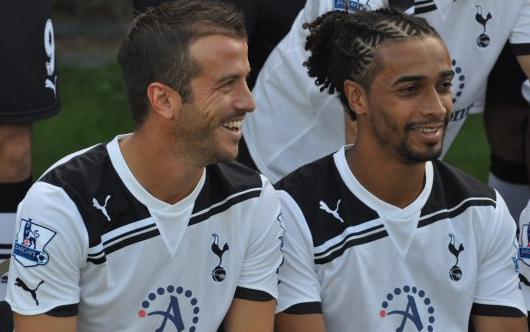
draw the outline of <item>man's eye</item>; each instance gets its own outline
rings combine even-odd
[[[453,85],[451,81],[447,81],[449,82],[442,82],[440,85],[441,90],[444,91],[451,91]]]
[[[399,91],[403,93],[408,94],[414,93],[418,91],[418,88],[416,86],[412,85],[413,86],[408,86],[402,87]]]

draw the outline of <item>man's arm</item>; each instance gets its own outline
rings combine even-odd
[[[224,321],[224,326],[225,332],[273,332],[274,316],[274,310],[277,302],[273,299],[266,301],[254,301],[235,298],[232,303]]]
[[[24,200],[20,203],[15,229],[19,230],[15,234],[13,250],[10,262],[6,299],[14,312],[15,331],[76,331],[80,287],[80,267],[86,259],[86,250],[82,249],[88,247],[88,237],[84,232],[77,208],[61,188],[39,181],[32,186]]]
[[[249,235],[244,262],[239,277],[238,284],[230,308],[225,316],[223,326],[226,332],[273,332],[275,307],[278,294],[278,278],[277,271],[283,260],[282,245],[284,231],[280,211],[280,205],[273,187],[267,179],[262,177],[263,189],[260,197],[252,211],[252,224]]]
[[[291,314],[283,312],[276,315],[275,324],[275,332],[326,332],[324,321],[323,314]]]
[[[471,312],[471,318],[476,332],[528,332],[526,317],[526,310],[523,295],[520,288],[519,277],[519,268],[518,243],[516,236],[516,225],[508,210],[502,197],[496,191],[496,205],[493,216],[476,228],[476,232],[486,239],[479,247],[479,262],[474,303]]]
[[[519,317],[501,317],[483,316],[473,315],[472,319],[475,332],[528,332],[527,319],[525,316]]]
[[[14,313],[14,317],[15,329],[18,332],[31,332],[35,331],[44,332],[75,332],[77,325],[77,316],[69,317],[56,317],[45,314],[29,316],[20,314]]]
[[[284,256],[285,260],[279,271],[279,298],[275,323],[275,332],[326,332],[320,301],[320,285],[315,270],[312,238],[303,214],[295,200],[286,191],[280,190],[278,194],[280,198],[285,229]]]

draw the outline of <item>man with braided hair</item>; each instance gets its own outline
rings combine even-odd
[[[244,138],[251,158],[261,172],[274,182],[301,166],[336,151],[347,141],[345,126],[351,122],[344,113],[337,95],[323,94],[311,81],[302,65],[308,55],[303,46],[307,33],[303,28],[303,23],[313,21],[320,15],[333,10],[372,10],[383,7],[402,8],[418,17],[424,18],[439,32],[450,52],[456,76],[453,88],[454,108],[448,127],[442,155],[450,146],[472,109],[479,111],[481,91],[496,60],[508,39],[514,54],[526,75],[530,78],[530,0],[511,0],[508,7],[505,2],[497,0],[339,0],[307,0],[304,8],[298,16],[288,34],[272,52],[261,70],[253,90],[257,110],[264,110],[250,115],[243,125]]]
[[[343,106],[351,111],[358,124],[357,142],[333,154],[299,168],[277,184],[285,227],[284,265],[280,269],[279,299],[277,310],[276,327],[279,332],[410,331],[467,331],[470,316],[477,332],[526,332],[525,309],[517,272],[517,252],[514,223],[503,200],[495,190],[439,160],[447,127],[453,108],[451,89],[454,76],[449,53],[438,33],[421,18],[406,15],[391,9],[381,9],[376,11],[360,11],[353,14],[338,11],[327,13],[306,26],[311,31],[305,46],[310,55],[305,65],[319,87],[331,93],[338,92]]]

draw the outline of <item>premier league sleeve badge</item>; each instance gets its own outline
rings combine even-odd
[[[20,226],[15,239],[13,254],[16,260],[25,267],[30,267],[40,265],[45,265],[49,260],[49,254],[44,250],[56,234],[56,232],[48,228],[35,223],[30,217],[26,219],[22,218],[20,224]]]

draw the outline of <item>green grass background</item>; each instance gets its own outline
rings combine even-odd
[[[39,176],[52,164],[65,155],[91,145],[102,142],[106,142],[113,138],[116,134],[128,132],[134,128],[128,112],[124,88],[118,66],[114,62],[106,65],[86,67],[72,65],[60,67],[59,77],[60,81],[60,93],[62,101],[62,110],[60,114],[52,118],[36,123],[34,129],[33,165],[35,178]],[[486,182],[489,164],[489,148],[485,137],[482,119],[482,115],[471,115],[466,122],[449,152],[445,160]]]
[[[97,143],[109,141],[117,134],[131,131],[133,127],[132,121],[128,113],[125,93],[119,69],[115,63],[102,66],[94,67],[60,67],[59,76],[59,90],[62,102],[62,110],[58,115],[43,121],[38,122],[34,125],[33,166],[34,177],[36,178],[57,160],[70,153]]]

